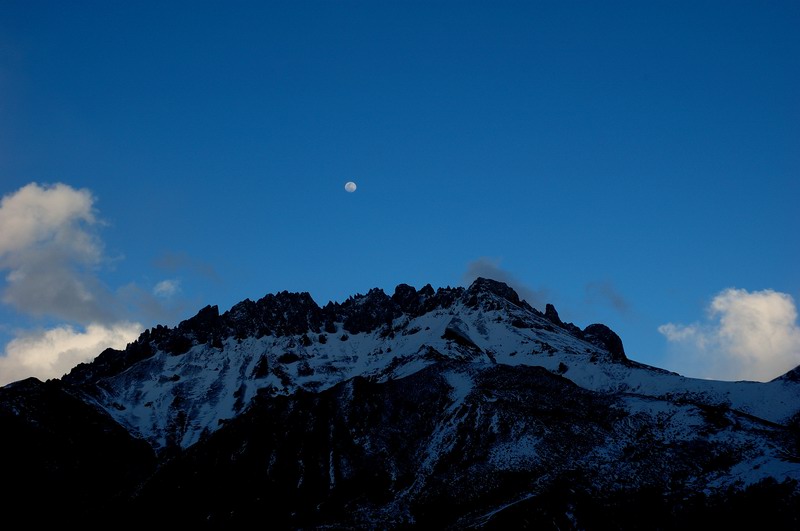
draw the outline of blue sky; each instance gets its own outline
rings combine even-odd
[[[308,291],[320,305],[379,287],[391,294],[396,285],[466,286],[476,273],[508,281],[540,308],[552,301],[564,319],[581,327],[603,321],[621,336],[630,358],[700,377],[769,379],[800,362],[796,302],[800,297],[800,215],[800,5],[795,2],[336,2],[27,2],[5,1],[0,9],[0,267],[0,349],[5,345],[6,381],[29,371],[61,371],[106,341],[119,341],[155,324],[175,325],[209,303],[225,310],[240,300],[278,291]],[[59,206],[63,218],[33,215],[46,204]],[[27,237],[11,237],[24,217]],[[88,307],[88,300],[110,311],[102,316]],[[25,355],[42,361],[19,370]],[[342,188],[351,179],[359,185],[353,194]],[[77,289],[54,296],[66,282]]]

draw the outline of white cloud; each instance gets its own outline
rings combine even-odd
[[[157,283],[153,290],[153,294],[160,297],[164,298],[168,298],[176,294],[180,287],[180,281],[176,280],[167,279]]]
[[[108,347],[123,348],[141,332],[142,326],[133,322],[170,318],[174,312],[159,299],[171,298],[180,288],[176,280],[160,282],[153,293],[131,283],[113,291],[102,282],[99,275],[106,260],[102,243],[96,232],[101,223],[94,208],[95,198],[87,189],[76,189],[64,184],[46,185],[31,183],[0,199],[0,273],[5,282],[0,285],[0,301],[23,315],[69,323],[34,332],[18,331],[0,354],[0,383],[6,383],[31,376],[43,379],[62,376],[78,363],[92,359]],[[179,307],[170,299],[170,306]]]
[[[695,340],[699,337],[698,332],[699,327],[696,325],[676,325],[672,323],[668,323],[658,327],[659,332],[666,336],[669,341],[675,342],[689,340]]]
[[[79,226],[83,223],[91,225],[97,222],[93,209],[94,199],[88,190],[77,190],[61,183],[44,187],[32,182],[10,195],[4,196],[0,203],[0,259],[14,261],[8,257],[17,252],[45,243],[55,243],[68,247],[77,255],[87,259],[96,261],[99,257],[99,250],[95,240]]]
[[[110,326],[99,324],[90,324],[82,331],[70,326],[62,326],[49,330],[37,332],[26,332],[14,339],[6,345],[4,356],[0,356],[0,386],[32,376],[45,380],[51,378],[60,378],[78,364],[92,360],[107,348],[124,349],[127,344],[135,340],[144,329],[139,323],[118,323]]]
[[[94,198],[88,190],[78,190],[63,184],[48,186],[30,183],[12,194],[4,196],[0,202],[0,270],[7,270],[5,288],[2,293],[3,302],[28,315],[41,316],[48,315],[77,322],[115,322],[121,317],[113,295],[96,277],[96,268],[103,260],[102,244],[93,230],[99,223],[94,211]]]
[[[800,365],[800,327],[797,322],[798,313],[793,299],[790,295],[770,290],[749,292],[742,289],[729,288],[714,297],[708,309],[708,322],[685,325],[670,323],[662,325],[657,329],[676,347],[671,356],[672,369],[687,375],[726,380],[743,380],[768,381]]]

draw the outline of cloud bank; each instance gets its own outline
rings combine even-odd
[[[127,307],[131,294],[139,291],[130,286],[115,293],[100,281],[98,272],[106,261],[102,243],[95,230],[102,224],[94,207],[95,198],[87,189],[76,189],[64,184],[44,185],[32,183],[0,199],[0,271],[5,274],[0,301],[22,315],[68,322],[48,330],[19,331],[0,357],[0,385],[31,376],[43,379],[60,377],[78,363],[90,360],[108,347],[122,348],[137,337],[144,327],[130,319],[131,310]],[[143,308],[145,301],[157,310],[152,300],[136,302]],[[170,284],[164,284],[160,291],[169,291]]]
[[[95,270],[103,260],[102,244],[93,230],[99,223],[93,207],[94,198],[88,190],[77,190],[62,184],[45,187],[32,183],[3,198],[0,204],[0,270],[7,271],[6,284],[2,293],[2,302],[27,315],[50,316],[76,322],[113,322],[119,318],[119,311],[110,292],[96,277]]]
[[[725,380],[743,380],[768,381],[800,365],[800,327],[797,322],[797,310],[792,296],[771,290],[749,292],[742,289],[729,288],[716,295],[709,306],[706,322],[687,325],[668,323],[657,328],[674,347],[670,362],[674,369],[686,375]]]
[[[43,380],[60,377],[67,373],[79,363],[91,360],[107,348],[125,349],[126,345],[136,339],[142,331],[141,325],[134,323],[119,323],[112,325],[90,324],[83,331],[70,326],[61,326],[48,330],[23,333],[6,345],[5,356],[0,356],[0,386],[5,384],[33,376]]]

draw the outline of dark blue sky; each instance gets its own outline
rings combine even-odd
[[[89,192],[100,222],[86,227],[102,246],[103,260],[73,266],[124,307],[119,314],[146,327],[177,322],[209,303],[224,310],[240,300],[282,290],[307,291],[321,304],[379,287],[390,293],[397,284],[464,285],[477,272],[503,276],[542,305],[552,301],[565,319],[583,327],[599,320],[620,333],[631,358],[687,373],[695,368],[676,348],[702,356],[722,355],[668,339],[660,325],[697,326],[718,339],[725,326],[705,314],[713,299],[730,287],[744,290],[744,297],[768,290],[798,300],[800,155],[800,4],[793,2],[300,2],[27,2],[4,1],[0,15],[0,194],[10,197],[29,183],[64,185]],[[1,312],[5,340],[67,322],[82,328],[89,324],[55,311],[26,311],[6,295]],[[152,300],[145,297],[163,280],[173,287]],[[8,257],[0,264],[6,276],[22,267]],[[355,194],[342,190],[349,179],[359,184]],[[791,338],[797,322],[788,316]]]

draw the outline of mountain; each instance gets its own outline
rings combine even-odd
[[[240,302],[224,313],[209,305],[175,327],[155,326],[122,350],[109,349],[58,379],[41,382],[32,378],[0,387],[4,513],[35,523],[77,523],[94,525],[123,517],[129,525],[163,524],[217,528],[258,522],[276,529],[677,529],[750,524],[777,529],[800,528],[800,367],[768,383],[696,380],[628,359],[619,336],[602,323],[581,327],[562,321],[553,305],[537,311],[504,283],[480,277],[467,288],[397,287],[391,297],[378,288],[320,308],[307,293],[282,292]],[[31,499],[53,510],[29,512]]]

